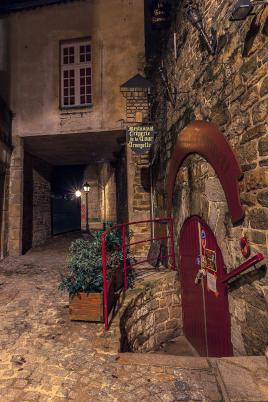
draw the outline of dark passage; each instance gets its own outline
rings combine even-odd
[[[58,166],[53,169],[51,182],[52,198],[52,234],[55,235],[81,229],[81,198],[75,196],[75,191],[82,188],[84,165],[78,165],[76,166]]]

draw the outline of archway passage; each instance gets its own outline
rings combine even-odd
[[[228,301],[228,297],[225,285],[221,284],[220,280],[225,274],[223,257],[213,233],[203,220],[196,215],[186,220],[181,231],[179,246],[182,295],[183,327],[185,336],[190,342],[201,356],[220,357],[233,355],[231,340],[230,319]],[[197,277],[198,273],[201,268],[205,269],[205,276],[201,275],[200,279],[197,284]]]
[[[242,176],[242,172],[238,163],[234,152],[222,133],[218,129],[215,125],[205,121],[194,121],[184,128],[178,136],[174,149],[170,163],[167,181],[168,207],[168,214],[171,215],[174,186],[177,174],[180,167],[187,156],[194,153],[201,155],[212,165],[220,181],[224,191],[228,205],[233,224],[239,221],[244,217],[244,212],[240,201],[238,181]]]

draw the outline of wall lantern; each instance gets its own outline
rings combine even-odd
[[[88,183],[87,181],[83,186],[83,188],[85,192],[89,192],[91,188],[91,187]]]
[[[245,20],[249,15],[255,15],[252,12],[255,6],[264,5],[264,6],[268,5],[268,1],[264,0],[255,0],[257,1],[249,0],[238,0],[234,6],[232,11],[231,13],[230,20],[233,21]]]
[[[151,91],[152,83],[148,80],[139,74],[137,74],[119,87],[121,92],[125,98],[133,98],[141,96],[144,96],[144,93],[148,95],[149,95]]]
[[[198,9],[189,2],[187,2],[185,6],[185,13],[187,18],[190,22],[199,32],[202,38],[203,39],[208,50],[211,55],[215,55],[217,50],[218,41],[217,40],[217,35],[216,31],[212,27],[211,32],[211,38],[209,38],[204,29],[201,15],[200,14]]]

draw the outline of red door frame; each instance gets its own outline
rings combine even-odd
[[[207,224],[199,216],[192,216],[186,220],[182,228],[179,242],[181,282],[182,288],[182,301],[184,332],[186,336],[201,356],[220,357],[233,355],[231,340],[231,325],[228,300],[227,288],[225,284],[220,282],[225,273],[223,257],[214,234]],[[202,277],[198,285],[194,283],[197,273],[200,268],[200,255],[204,254],[204,250],[215,251],[217,272],[207,269],[207,277]],[[208,275],[213,276],[215,275],[217,292],[215,294],[208,286]],[[202,236],[205,232],[205,240],[202,240]]]
[[[204,157],[213,167],[220,181],[224,191],[231,216],[232,222],[236,223],[244,217],[244,212],[240,201],[238,181],[242,178],[242,172],[234,152],[227,140],[217,127],[211,123],[204,121],[194,121],[184,128],[178,135],[170,162],[167,183],[168,207],[168,216],[171,216],[173,194],[176,177],[179,169],[186,157],[191,154],[196,153]]]

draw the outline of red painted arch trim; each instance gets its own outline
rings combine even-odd
[[[238,181],[242,176],[242,172],[239,165],[233,150],[228,142],[216,126],[208,122],[202,121],[194,121],[184,128],[178,136],[170,162],[169,171],[167,181],[168,207],[168,214],[171,215],[173,194],[175,182],[178,171],[186,157],[191,154],[196,153],[205,158],[213,167],[219,179],[224,190],[231,217],[233,223],[240,221],[244,216],[244,212],[240,201]]]

